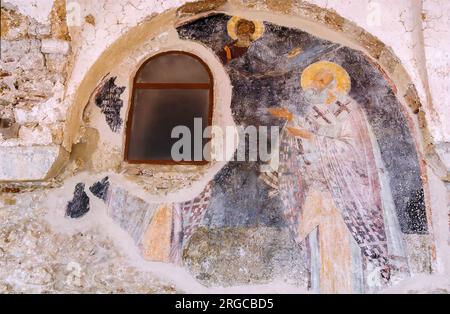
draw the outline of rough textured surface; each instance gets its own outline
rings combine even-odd
[[[0,119],[10,119],[14,124],[7,130],[0,131],[0,146],[3,151],[7,147],[13,147],[6,153],[1,152],[9,164],[2,164],[1,168],[7,165],[11,169],[3,168],[1,180],[43,180],[57,159],[59,148],[55,146],[61,144],[63,123],[66,108],[63,102],[64,85],[66,81],[68,58],[70,47],[69,38],[63,17],[65,10],[62,6],[63,1],[58,1],[50,15],[56,13],[55,18],[47,21],[22,14],[15,6],[2,1],[1,12],[1,20],[2,28],[1,32],[0,69]],[[18,154],[15,161],[10,160],[14,154]],[[29,163],[34,163],[36,167],[31,167]],[[50,3],[50,10],[54,3]]]
[[[223,5],[228,1],[225,0],[204,0],[200,1],[188,3],[179,8],[177,12],[181,15],[188,14],[193,14],[200,13],[208,11],[213,10]]]
[[[3,195],[0,199],[7,198],[17,200],[14,205],[7,205],[0,201],[0,293],[171,293],[180,292],[172,284],[166,281],[157,279],[153,274],[141,271],[130,265],[127,259],[114,244],[111,240],[93,227],[88,232],[61,233],[54,230],[44,218],[49,211],[43,209],[42,204],[45,193],[28,193],[19,195],[15,194]]]
[[[190,270],[197,280],[209,286],[213,286],[218,283],[229,286],[240,284],[268,283],[274,280],[282,280],[294,285],[307,289],[308,283],[304,281],[305,274],[308,270],[302,264],[302,255],[306,253],[292,248],[296,246],[288,231],[271,227],[261,227],[255,228],[236,227],[234,228],[221,228],[217,229],[201,228],[193,235],[187,248],[184,253],[184,265]]]

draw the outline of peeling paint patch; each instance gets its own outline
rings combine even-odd
[[[123,107],[123,100],[120,99],[121,94],[125,91],[125,87],[118,87],[115,83],[116,77],[111,77],[102,85],[97,93],[95,98],[95,102],[96,106],[100,108],[102,113],[105,117],[107,123],[113,132],[118,132],[123,124],[123,121],[120,115],[121,108]]]
[[[68,203],[66,211],[66,216],[73,218],[80,218],[84,216],[90,209],[89,198],[85,191],[85,183],[78,183],[75,187],[74,195],[72,200]]]
[[[90,190],[95,196],[104,201],[106,201],[107,194],[110,186],[109,179],[109,177],[106,177],[101,180],[102,181],[97,182],[94,184],[89,188]]]

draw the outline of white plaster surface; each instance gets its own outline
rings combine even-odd
[[[42,53],[55,54],[67,54],[69,51],[70,47],[68,42],[63,40],[47,39],[43,39],[41,49]]]
[[[450,142],[450,102],[447,97],[450,93],[450,1],[424,0],[424,10],[425,16],[424,25],[424,45],[426,60],[426,64],[429,77],[429,84],[431,91],[433,108],[436,112],[432,114],[435,119],[439,119],[440,124],[436,123],[432,123],[431,127],[436,130],[432,133],[436,134],[436,140],[439,142],[443,141]],[[450,159],[447,163],[450,170]]]
[[[60,152],[60,148],[57,144],[52,146],[13,147],[0,147],[0,181],[18,181],[39,180],[43,180],[47,175],[52,166],[56,162]]]
[[[48,17],[53,5],[53,0],[8,0],[2,1],[6,4],[10,4],[16,7],[19,12],[25,15],[29,16],[33,18],[39,22],[44,24],[48,22]]]

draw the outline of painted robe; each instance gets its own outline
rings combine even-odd
[[[207,210],[211,196],[213,186],[213,182],[209,182],[198,196],[189,201],[178,203],[147,203],[142,199],[126,192],[124,188],[116,184],[111,185],[107,177],[91,186],[91,192],[99,198],[103,200],[107,208],[107,214],[129,234],[145,259],[154,262],[168,262],[181,265],[182,253],[191,237],[202,222]]]
[[[236,42],[233,43],[228,45],[225,45],[223,49],[217,52],[217,54],[224,65],[228,64],[231,60],[242,57],[242,56],[246,54],[249,48],[250,47],[243,47],[235,46]]]
[[[310,256],[310,286],[316,291],[327,293],[346,293],[365,292],[378,289],[390,282],[393,270],[403,272],[406,268],[399,227],[389,198],[390,192],[387,187],[382,187],[375,156],[377,144],[372,142],[369,125],[363,111],[354,100],[347,98],[329,105],[313,105],[304,119],[298,119],[294,123],[313,134],[312,140],[307,140],[293,136],[289,131],[289,122],[283,132],[281,143],[281,167],[279,173],[280,193],[285,209],[285,217],[297,241],[303,249],[307,249]]]

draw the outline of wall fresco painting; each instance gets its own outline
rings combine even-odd
[[[257,164],[251,177],[247,171],[231,171],[224,169],[216,176],[214,190],[204,224],[211,228],[218,223],[223,228],[239,225],[270,225],[289,229],[299,249],[307,253],[304,261],[308,276],[309,289],[325,293],[360,292],[374,291],[410,275],[403,234],[427,234],[427,227],[421,174],[416,148],[392,86],[368,58],[360,52],[313,36],[300,30],[288,28],[265,22],[251,21],[224,15],[214,15],[178,28],[180,37],[201,42],[217,54],[230,76],[233,87],[232,111],[237,125],[279,125],[282,130],[280,146],[280,168],[274,173],[259,173]],[[227,193],[239,187],[239,176],[254,181],[239,193]],[[279,219],[263,220],[265,210],[277,215]],[[260,192],[265,193],[251,204],[252,196]],[[259,208],[251,214],[245,215],[249,208]],[[226,185],[226,181],[235,181],[236,185]]]
[[[232,285],[245,283],[266,282],[281,275],[288,281],[320,293],[361,293],[374,292],[411,276],[410,257],[405,241],[412,241],[407,235],[424,235],[428,233],[422,178],[415,144],[392,86],[379,70],[363,53],[313,36],[303,31],[260,21],[250,21],[218,13],[178,27],[179,38],[200,42],[211,50],[223,64],[233,84],[232,113],[237,126],[278,126],[281,131],[280,145],[280,165],[277,171],[262,172],[263,161],[245,162],[230,161],[205,188],[201,194],[190,202],[174,204],[146,204],[141,200],[130,200],[131,196],[111,197],[125,192],[104,180],[99,182],[94,190],[108,205],[110,215],[131,234],[147,259],[185,265],[198,280],[207,285]],[[129,201],[142,203],[142,213],[124,213]],[[284,264],[280,269],[273,266]]]
[[[120,98],[124,91],[125,91],[125,87],[117,86],[115,82],[118,77],[111,77],[104,80],[96,93],[95,98],[95,104],[101,111],[104,116],[107,123],[111,130],[116,133],[120,130],[123,123],[122,119],[120,116],[120,112],[123,105],[123,100]]]

